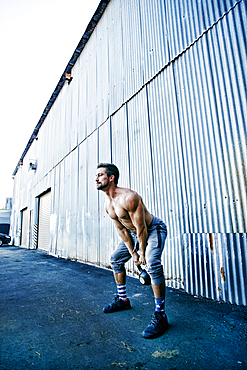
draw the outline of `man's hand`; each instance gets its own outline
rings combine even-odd
[[[144,254],[143,255],[140,251],[139,254],[136,252],[135,251],[132,255],[133,260],[136,266],[142,265],[146,265],[146,262]]]
[[[136,266],[140,265],[141,264],[139,260],[139,254],[136,252],[135,251],[132,255],[133,260]]]
[[[146,265],[145,255],[143,253],[139,252],[139,263],[142,265]]]

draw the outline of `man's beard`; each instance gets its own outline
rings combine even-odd
[[[107,186],[108,188],[109,182],[109,178],[107,184],[103,185],[101,184],[98,188],[97,186],[97,190],[104,190]]]

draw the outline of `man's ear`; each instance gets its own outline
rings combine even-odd
[[[111,182],[114,181],[115,177],[116,176],[112,175],[109,177],[109,179]]]

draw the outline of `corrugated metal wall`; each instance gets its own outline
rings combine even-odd
[[[18,238],[18,212],[25,207],[35,210],[37,197],[51,187],[50,253],[68,258],[74,258],[108,267],[109,257],[119,239],[113,225],[104,210],[104,194],[96,191],[94,180],[97,163],[103,161],[116,163],[120,170],[120,186],[129,186],[140,193],[150,211],[165,221],[168,227],[168,236],[163,258],[167,284],[172,287],[181,288],[190,293],[233,303],[246,305],[246,250],[247,240],[246,236],[247,192],[246,167],[247,135],[246,128],[247,106],[247,21],[246,2],[229,0],[129,0],[112,0],[109,4],[72,70],[73,80],[70,85],[65,84],[40,129],[37,141],[33,142],[15,179],[14,212],[14,229]],[[35,173],[27,170],[29,158],[37,158],[37,169]],[[134,275],[134,266],[131,260],[127,266],[129,274]]]

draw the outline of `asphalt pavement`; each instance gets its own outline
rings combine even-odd
[[[40,250],[32,250],[11,246],[0,247],[0,370],[39,369],[57,369],[61,370],[74,369],[140,369],[147,370],[222,369],[226,370],[237,369],[247,369],[247,350],[246,346],[247,324],[247,307],[221,303],[203,298],[194,297],[181,291],[168,288],[166,296],[166,310],[169,322],[169,329],[163,336],[152,340],[142,338],[141,333],[149,323],[154,309],[154,302],[151,287],[141,285],[138,279],[127,277],[127,290],[132,306],[131,310],[106,315],[102,311],[103,307],[111,302],[116,291],[112,271],[78,262],[53,257]]]

